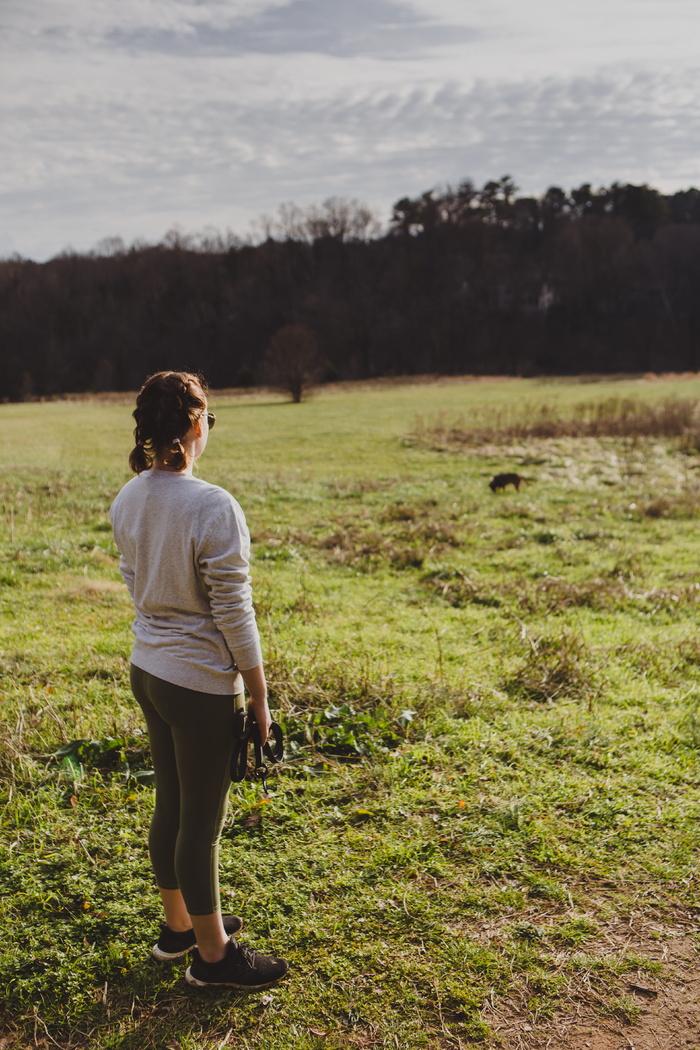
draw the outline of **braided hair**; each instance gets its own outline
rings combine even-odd
[[[156,456],[175,471],[183,470],[187,465],[187,459],[182,439],[194,425],[207,407],[206,398],[207,385],[202,377],[188,372],[162,371],[148,377],[138,395],[133,416],[136,422],[134,433],[135,446],[129,457],[130,468],[137,474],[150,469]]]

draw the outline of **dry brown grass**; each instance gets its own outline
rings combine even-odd
[[[652,613],[661,610],[695,607],[700,600],[700,584],[695,582],[670,586],[645,588],[638,584],[634,586],[622,573],[616,570],[608,575],[573,581],[560,576],[547,576],[537,580],[521,577],[505,580],[480,579],[456,568],[449,568],[429,573],[423,577],[423,583],[441,599],[456,608],[463,608],[471,604],[493,607],[510,607],[513,612],[520,615],[555,614],[570,608],[587,608],[599,611],[608,611],[636,607]]]
[[[62,587],[60,593],[65,598],[77,601],[107,599],[116,597],[121,600],[124,598],[124,588],[122,584],[116,581],[94,578],[82,577]]]
[[[405,685],[397,677],[378,668],[369,656],[364,660],[349,661],[340,659],[329,661],[326,654],[310,651],[305,662],[296,664],[279,652],[273,652],[266,663],[266,671],[271,694],[275,701],[275,707],[288,716],[317,712],[340,702],[351,703],[360,710],[374,711],[406,702]]]
[[[428,557],[451,547],[459,547],[462,539],[454,522],[436,514],[434,505],[430,501],[414,504],[399,503],[388,505],[374,517],[359,515],[336,516],[330,523],[331,531],[318,535],[300,529],[257,530],[253,540],[280,552],[289,547],[303,546],[320,550],[331,563],[352,566],[365,571],[373,571],[385,566],[394,569],[421,568]]]
[[[539,703],[550,703],[560,700],[586,700],[590,709],[601,691],[597,678],[597,669],[592,664],[591,655],[585,642],[579,634],[565,628],[558,632],[538,637],[523,633],[527,651],[523,664],[506,682],[507,690],[527,701]]]
[[[697,400],[690,398],[668,398],[651,404],[636,398],[610,397],[605,399],[580,402],[569,406],[539,402],[493,406],[473,410],[468,418],[463,415],[450,418],[442,412],[433,417],[418,417],[410,438],[419,444],[435,448],[445,448],[473,445],[499,444],[533,439],[610,437],[630,439],[639,438],[665,438],[678,440],[686,447],[700,448],[700,412]]]
[[[418,534],[397,537],[387,536],[378,531],[349,526],[338,528],[318,542],[318,546],[327,553],[330,561],[345,565],[353,565],[366,569],[378,568],[382,564],[386,564],[395,569],[420,568],[430,552]]]
[[[680,519],[690,519],[700,517],[700,491],[694,487],[675,495],[662,495],[653,500],[643,508],[644,515],[649,518]]]

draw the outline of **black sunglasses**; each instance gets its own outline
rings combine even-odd
[[[206,413],[208,424],[208,428],[211,430],[214,426],[216,422],[216,415],[210,411]]]

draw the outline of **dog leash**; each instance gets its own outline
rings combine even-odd
[[[230,767],[230,774],[232,782],[240,782],[245,779],[248,769],[248,749],[252,741],[254,752],[254,761],[253,776],[261,782],[265,793],[267,794],[267,778],[269,771],[265,758],[274,766],[282,761],[284,752],[282,731],[278,723],[271,722],[267,741],[263,746],[261,742],[259,728],[254,717],[241,708],[234,715],[234,745]]]

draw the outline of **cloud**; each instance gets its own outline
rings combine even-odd
[[[42,259],[70,243],[83,250],[109,234],[157,239],[175,222],[194,230],[208,223],[244,231],[252,218],[291,198],[302,204],[335,195],[364,199],[386,215],[395,199],[470,176],[478,183],[510,172],[525,192],[540,192],[553,183],[569,187],[583,182],[646,181],[664,190],[700,183],[700,77],[694,53],[695,0],[639,0],[633,21],[618,15],[607,0],[567,8],[552,20],[550,0],[497,0],[284,0],[50,0],[0,0],[0,76],[3,82],[3,164],[0,168],[0,252],[14,250]]]
[[[456,83],[346,89],[311,98],[281,89],[243,99],[235,78],[221,76],[227,64],[203,60],[183,86],[178,60],[161,55],[151,83],[128,84],[128,64],[111,74],[122,84],[117,94],[111,81],[102,88],[48,99],[41,111],[18,109],[5,126],[6,163],[0,175],[0,205],[7,216],[0,227],[0,244],[14,244],[19,251],[41,259],[71,243],[82,250],[108,234],[158,239],[174,221],[192,230],[208,224],[245,231],[249,220],[291,198],[302,204],[336,195],[362,199],[379,207],[384,218],[395,199],[469,176],[479,183],[509,172],[525,192],[542,192],[550,183],[571,187],[584,182],[645,181],[667,190],[697,182],[700,171],[700,72],[692,70],[668,74],[609,72],[585,77],[493,82],[479,81],[469,87]]]
[[[229,7],[227,17],[210,8],[205,19],[201,10],[192,9],[188,20],[170,28],[152,27],[131,28],[115,27],[106,34],[108,45],[137,50],[187,55],[217,54],[238,55],[250,53],[283,54],[298,52],[314,52],[344,57],[361,54],[391,56],[420,53],[440,45],[450,45],[476,39],[480,33],[463,25],[439,22],[421,15],[411,6],[398,0],[292,0],[281,6],[271,6],[243,17],[232,17],[235,12]]]
[[[254,136],[247,139],[251,154],[248,163],[278,174],[278,188],[292,190],[304,181],[306,194],[317,172],[323,171],[323,180],[357,196],[396,195],[426,189],[436,182],[472,175],[480,180],[511,172],[527,190],[541,190],[554,181],[570,186],[583,181],[644,180],[678,184],[700,174],[700,146],[688,153],[688,143],[700,143],[700,114],[694,101],[700,88],[700,74],[693,72],[672,77],[641,73],[625,76],[608,75],[499,84],[479,82],[470,88],[450,84],[407,91],[389,92],[307,103],[301,112],[293,104],[257,115],[254,127],[264,127],[264,149],[257,149]],[[231,130],[245,139],[243,115],[229,114]]]

